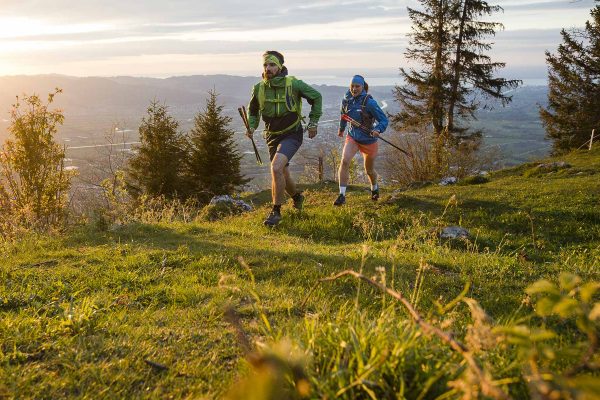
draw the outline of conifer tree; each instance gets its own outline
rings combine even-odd
[[[401,112],[393,117],[393,121],[398,129],[405,129],[429,127],[436,138],[442,142],[457,135],[465,136],[466,128],[457,126],[455,121],[457,116],[466,119],[475,117],[474,113],[480,105],[477,99],[477,95],[500,100],[503,105],[510,101],[510,97],[504,95],[503,90],[516,87],[520,82],[492,76],[496,70],[503,67],[504,63],[493,62],[485,52],[491,50],[491,44],[484,41],[485,36],[494,35],[496,30],[502,28],[501,24],[493,22],[485,22],[478,20],[502,9],[497,6],[490,6],[483,0],[420,0],[422,10],[408,9],[413,25],[410,43],[405,54],[406,58],[419,64],[420,68],[400,69],[401,75],[406,84],[395,87],[395,96],[402,108]]]
[[[411,68],[400,68],[400,75],[406,81],[404,85],[396,86],[394,90],[396,100],[401,104],[401,111],[391,119],[398,129],[420,128],[431,125],[435,137],[441,135],[443,131],[444,106],[447,102],[449,74],[446,66],[450,63],[452,35],[454,20],[456,13],[456,3],[450,0],[421,0],[422,10],[408,8],[409,16],[413,23],[409,46],[405,53],[405,57],[421,65],[421,69]]]
[[[518,80],[509,80],[499,77],[493,77],[496,70],[504,67],[506,63],[498,62],[493,62],[485,52],[491,50],[492,44],[485,41],[485,37],[494,36],[496,31],[503,29],[503,25],[495,22],[488,22],[479,20],[502,10],[501,6],[490,6],[486,1],[478,0],[463,0],[458,2],[458,22],[455,28],[454,41],[454,58],[451,64],[451,78],[448,102],[446,109],[446,131],[451,135],[469,136],[466,128],[457,126],[455,122],[455,115],[464,119],[475,118],[475,111],[481,106],[476,95],[482,95],[486,98],[500,101],[503,107],[511,101],[511,97],[504,94],[503,91],[516,88],[522,82]]]
[[[223,106],[217,103],[218,94],[214,90],[209,92],[209,96],[206,102],[206,107],[195,116],[194,125],[189,135],[188,142],[188,153],[185,172],[187,185],[189,194],[201,201],[205,201],[213,195],[234,194],[235,188],[248,182],[240,172],[240,161],[242,157],[239,153],[233,140],[234,131],[229,128],[231,121],[230,117],[223,115]]]
[[[184,187],[182,177],[182,164],[185,159],[185,141],[179,130],[179,124],[173,117],[169,115],[167,106],[160,104],[156,101],[152,101],[139,128],[140,145],[137,153],[128,163],[128,184],[134,196],[145,194],[152,197],[163,196],[167,198],[174,198],[183,196]]]
[[[546,130],[546,136],[553,141],[553,153],[558,154],[573,149],[579,148],[589,140],[593,129],[600,130],[600,4],[591,10],[591,20],[587,21],[583,30],[561,30],[563,42],[559,45],[556,55],[546,51],[546,59],[549,67],[548,76],[549,81],[548,108],[540,108],[540,115]]]

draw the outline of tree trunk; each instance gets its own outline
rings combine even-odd
[[[464,33],[464,28],[466,21],[467,13],[469,5],[469,0],[464,0],[462,13],[460,21],[458,39],[457,37],[455,60],[454,69],[454,73],[450,95],[447,114],[447,122],[446,131],[448,134],[452,134],[454,127],[454,110],[458,95],[458,88],[460,80],[463,37]]]
[[[442,132],[443,126],[443,103],[442,99],[443,93],[443,65],[442,61],[444,41],[444,24],[445,20],[444,15],[444,5],[446,0],[440,0],[439,7],[437,13],[437,39],[435,45],[436,54],[433,75],[434,81],[432,97],[432,121],[435,137],[439,136]]]
[[[434,138],[435,142],[434,149],[434,154],[436,165],[438,172],[442,169],[444,144],[443,131],[444,102],[443,99],[444,94],[443,81],[443,59],[445,12],[445,5],[447,0],[440,0],[437,15],[437,39],[435,45],[436,54],[433,75],[434,81],[432,97],[432,121],[434,132]]]

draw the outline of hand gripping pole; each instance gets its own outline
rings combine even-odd
[[[250,134],[250,128],[248,120],[248,118],[246,110],[244,106],[238,108],[239,113],[242,119],[247,132],[248,137],[251,139],[257,162],[257,164],[262,165],[263,165],[261,158],[256,145],[253,138]]]

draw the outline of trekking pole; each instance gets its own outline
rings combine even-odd
[[[244,106],[240,107],[238,107],[238,111],[243,121],[245,127],[248,134],[249,135],[250,131],[249,123],[248,120],[246,110]],[[252,136],[249,136],[251,140],[256,158],[257,162],[259,165],[263,165],[261,158],[256,145]]]
[[[364,131],[369,133],[372,137],[371,131],[368,127],[364,126],[357,121],[352,118],[347,114],[342,114],[342,119],[348,122],[352,125],[359,128],[364,130]],[[377,138],[388,144],[396,149],[400,151],[404,154],[409,157],[411,157],[410,154],[401,148],[392,143],[385,139],[380,136],[377,137]]]
[[[264,165],[263,164],[260,154],[254,141],[253,137],[251,137],[251,140],[255,154],[257,159],[257,163],[260,165]],[[247,111],[246,112],[245,106],[242,106],[243,116],[248,133],[250,129]]]

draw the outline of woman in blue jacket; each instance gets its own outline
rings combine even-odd
[[[342,116],[346,114],[361,125],[361,127],[350,125],[344,146],[339,172],[339,195],[335,201],[333,206],[340,206],[344,204],[347,184],[349,179],[349,165],[356,154],[359,150],[363,157],[365,170],[371,183],[371,199],[376,202],[380,196],[377,181],[378,176],[375,170],[375,163],[378,151],[378,136],[385,131],[388,125],[388,119],[375,100],[367,93],[368,85],[362,76],[356,74],[352,79],[350,87],[342,101],[341,112]],[[346,120],[340,119],[338,136],[342,137],[347,124]]]

